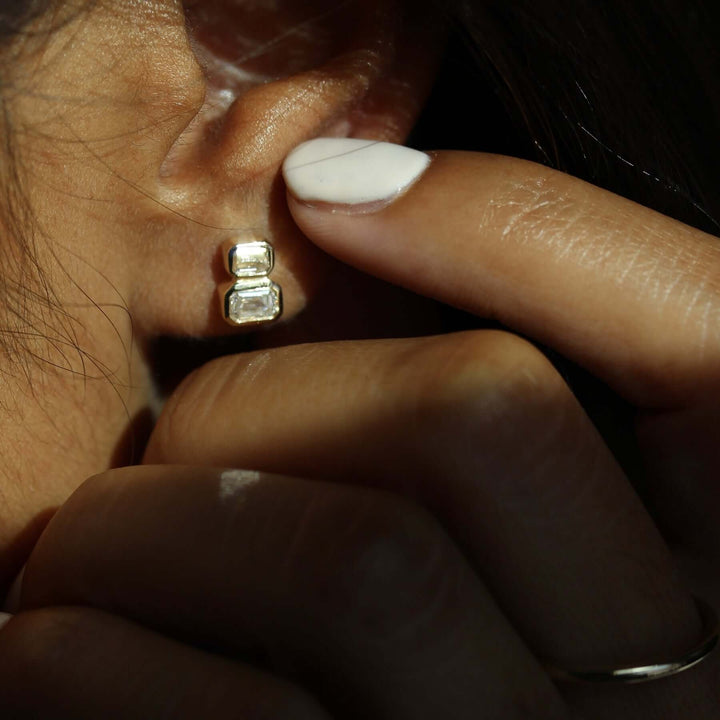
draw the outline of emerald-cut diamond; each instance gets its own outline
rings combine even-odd
[[[272,246],[264,240],[253,241],[234,244],[228,248],[226,259],[226,265],[229,272],[238,278],[261,277],[267,275],[272,271],[274,263],[274,255]]]
[[[242,325],[270,321],[279,317],[282,311],[282,302],[280,286],[266,278],[258,278],[251,281],[246,280],[237,282],[228,289],[224,298],[225,317],[230,322],[237,325]]]

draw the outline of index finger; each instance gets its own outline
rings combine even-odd
[[[426,169],[417,152],[381,143],[365,143],[348,152],[340,144],[334,153],[324,140],[304,144],[287,158],[284,169],[292,214],[304,233],[324,250],[361,269],[453,305],[499,321],[561,352],[603,379],[628,400],[646,408],[683,407],[718,383],[716,369],[720,361],[720,244],[716,238],[577,179],[530,162],[485,154],[438,152]]]

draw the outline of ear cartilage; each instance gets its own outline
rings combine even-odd
[[[269,243],[261,239],[239,242],[235,238],[223,244],[223,259],[225,268],[236,280],[220,287],[219,291],[222,315],[226,322],[234,326],[254,325],[275,320],[282,314],[282,292],[280,286],[268,277],[274,267],[274,251]]]

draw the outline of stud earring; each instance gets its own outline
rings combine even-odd
[[[223,244],[222,251],[225,269],[236,279],[219,287],[221,310],[224,320],[234,326],[253,325],[272,321],[280,317],[282,310],[282,292],[280,286],[272,281],[268,277],[274,266],[274,252],[272,246],[264,240],[258,239],[243,241],[234,238]]]

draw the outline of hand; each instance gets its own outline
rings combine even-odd
[[[250,466],[302,475],[315,480],[220,475],[208,469],[130,468],[91,481],[61,510],[29,561],[22,606],[48,609],[22,612],[0,635],[6,698],[43,703],[41,693],[20,693],[21,688],[48,688],[79,716],[90,700],[129,709],[123,717],[151,716],[172,703],[179,683],[186,699],[172,717],[198,717],[198,703],[212,703],[231,717],[272,698],[270,717],[283,717],[280,703],[323,717],[306,693],[233,660],[221,670],[208,650],[242,658],[296,679],[341,716],[380,717],[517,717],[712,717],[717,709],[717,667],[709,664],[663,683],[601,692],[596,688],[553,688],[534,656],[548,655],[570,666],[590,662],[624,663],[629,656],[683,651],[699,631],[693,605],[649,516],[559,376],[535,348],[511,335],[492,332],[429,339],[291,348],[216,361],[189,379],[171,401],[148,452],[153,461]],[[59,609],[61,603],[92,605],[141,624],[89,611]],[[348,225],[391,217],[397,205],[376,216],[330,219]],[[393,492],[324,483],[316,478],[372,484]],[[96,662],[98,645],[105,657],[122,659],[120,666]],[[184,641],[186,646],[148,632],[147,626]],[[432,173],[399,202],[409,204]],[[81,697],[72,681],[80,675],[86,679]],[[38,638],[47,652],[28,652]],[[148,636],[158,645],[152,664]],[[158,681],[147,683],[148,665]]]
[[[720,601],[720,499],[715,482],[720,466],[720,446],[717,441],[720,391],[720,240],[573,178],[527,162],[481,154],[439,153],[422,179],[405,194],[371,206],[334,206],[325,188],[333,188],[338,167],[351,162],[355,186],[345,189],[343,203],[377,185],[377,169],[363,164],[363,156],[376,152],[370,148],[325,162],[288,171],[298,161],[286,163],[290,207],[299,226],[316,244],[349,264],[418,292],[501,322],[567,356],[596,375],[637,408],[636,430],[645,466],[644,488],[654,523],[663,530],[694,589],[718,605]],[[642,614],[618,619],[614,634],[624,634],[623,621],[642,625],[646,620],[650,602]],[[650,562],[641,543],[632,550],[640,565]],[[411,177],[413,160],[404,168],[396,168],[396,178]],[[719,688],[717,671],[707,669],[712,687]],[[716,715],[720,697],[716,690],[712,694]],[[323,189],[312,182],[322,175]]]
[[[99,717],[115,709],[116,717],[154,717],[175,707],[172,717],[235,716],[262,708],[268,717],[324,717],[313,693],[339,717],[475,717],[480,707],[496,718],[530,710],[552,717],[565,717],[564,707],[538,663],[500,612],[493,597],[438,520],[412,502],[389,492],[321,481],[238,474],[203,468],[153,466],[116,471],[88,481],[55,516],[27,564],[21,611],[0,634],[0,700],[16,711],[50,717]],[[444,338],[303,346],[217,360],[187,380],[170,402],[148,451],[153,460],[217,464],[296,467],[309,477],[364,481],[426,499],[457,533],[463,532],[481,551],[485,536],[499,543],[523,524],[528,500],[524,475],[532,456],[514,458],[514,432],[487,423],[482,402],[485,395],[495,408],[492,420],[522,421],[532,435],[544,417],[515,408],[515,382],[501,382],[514,355],[535,363],[539,373],[553,370],[542,356],[524,342],[501,333],[467,333]],[[569,395],[564,433],[571,439],[591,431],[584,450],[570,460],[573,468],[597,462],[601,444]],[[510,495],[519,494],[496,521],[484,498],[493,495],[497,475],[491,464],[504,468]],[[257,672],[259,667],[295,679],[295,685]],[[473,476],[484,464],[488,475],[476,489]],[[487,446],[487,458],[477,458],[477,434]],[[541,544],[546,529],[527,527]],[[522,564],[523,547],[509,548]],[[183,687],[182,703],[176,704],[177,686]]]
[[[508,327],[545,344],[591,371],[637,408],[637,429],[658,521],[687,546],[720,550],[720,500],[714,483],[720,464],[717,428],[720,381],[720,240],[576,179],[531,163],[503,157],[464,153],[440,153],[417,185],[381,212],[327,212],[320,203],[314,209],[290,195],[290,205],[297,223],[319,246],[348,263],[400,285],[487,317],[496,318]]]

